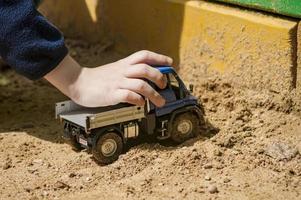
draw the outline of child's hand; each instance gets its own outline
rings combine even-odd
[[[45,76],[46,79],[74,101],[79,104],[88,107],[94,107],[112,105],[122,102],[126,102],[137,105],[143,105],[145,101],[142,97],[143,96],[150,99],[156,106],[163,106],[165,101],[147,82],[141,79],[147,79],[155,83],[159,88],[163,88],[167,85],[163,75],[156,69],[149,65],[172,65],[172,58],[147,51],[140,51],[126,58],[107,65],[95,68],[82,68],[69,56],[66,57],[57,68]]]

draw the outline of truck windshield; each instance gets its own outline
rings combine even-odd
[[[172,89],[175,94],[176,98],[179,99],[183,98],[183,91],[181,89],[179,82],[175,76],[174,74],[169,74],[168,77],[171,89]]]
[[[174,87],[179,88],[179,83],[173,74],[169,74],[170,82],[171,86]]]

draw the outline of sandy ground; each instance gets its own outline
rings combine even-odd
[[[54,118],[54,103],[66,99],[63,95],[44,81],[32,82],[21,77],[10,70],[5,70],[0,77],[0,199],[140,199],[292,199],[300,199],[301,187],[301,121],[300,114],[294,111],[292,102],[279,94],[268,92],[258,92],[234,87],[230,82],[216,78],[202,80],[195,92],[203,103],[206,111],[207,131],[198,137],[178,146],[148,142],[139,143],[129,147],[119,160],[109,166],[99,166],[87,152],[75,152],[62,140],[62,127]],[[103,64],[117,59],[123,56],[107,48],[96,46],[91,46],[83,42],[68,41],[72,53],[81,63],[92,66]]]

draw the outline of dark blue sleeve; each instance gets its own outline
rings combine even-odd
[[[68,51],[64,43],[64,39],[61,33],[42,16],[36,9],[33,0],[0,0],[0,56],[19,73],[33,80],[41,78],[57,66],[67,54]]]

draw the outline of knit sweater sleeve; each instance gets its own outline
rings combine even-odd
[[[55,68],[63,59],[67,55],[68,51],[65,45],[63,35],[36,10],[33,0],[0,0],[0,56],[19,73],[33,80],[41,78]]]

